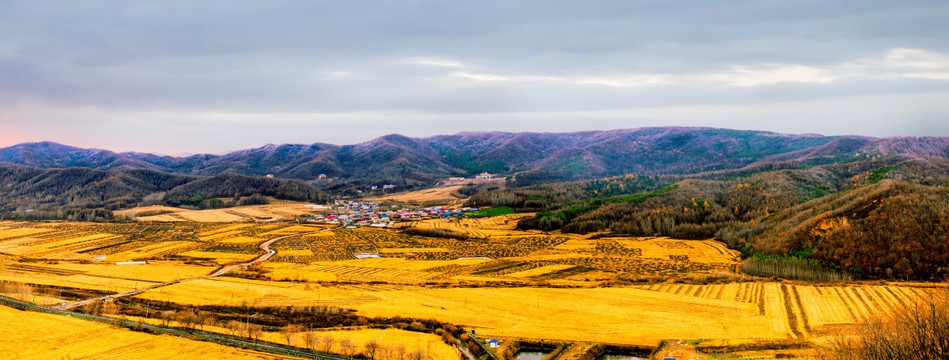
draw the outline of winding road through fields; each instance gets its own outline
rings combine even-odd
[[[144,288],[78,301],[54,307],[61,310],[69,310],[99,301],[138,295],[146,291],[162,287],[178,284],[184,282],[196,280],[213,278],[225,275],[238,268],[247,267],[255,264],[262,263],[268,260],[278,252],[270,247],[275,243],[281,240],[293,237],[314,234],[334,230],[339,228],[327,228],[318,230],[298,233],[272,238],[260,244],[259,247],[264,253],[253,260],[241,263],[226,265],[208,275],[197,277],[184,279],[180,279],[153,285]]]

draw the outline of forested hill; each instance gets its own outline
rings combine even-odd
[[[327,194],[302,181],[248,176],[233,174],[224,174],[211,177],[173,174],[152,170],[98,170],[86,168],[42,169],[15,165],[0,167],[0,213],[31,210],[31,217],[42,218],[43,211],[53,211],[61,215],[63,210],[81,211],[91,209],[110,210],[135,206],[142,203],[149,204],[184,205],[196,208],[210,208],[234,205],[260,198],[271,197],[283,199],[324,203],[330,200]],[[50,216],[49,218],[63,218],[63,216]]]
[[[808,268],[836,268],[853,276],[911,279],[949,280],[949,158],[933,156],[921,157],[892,153],[888,155],[855,154],[838,162],[795,168],[761,168],[735,176],[727,172],[688,175],[638,176],[631,175],[587,181],[542,184],[533,186],[484,189],[470,197],[468,206],[508,206],[520,211],[537,212],[536,216],[518,223],[520,228],[611,235],[655,236],[698,239],[717,238],[751,258]]]
[[[210,176],[229,173],[257,176],[272,174],[279,178],[299,179],[325,189],[334,190],[369,185],[394,184],[404,188],[427,186],[450,176],[471,176],[484,171],[507,176],[517,175],[515,179],[522,185],[560,181],[589,179],[627,174],[650,175],[679,175],[716,172],[747,168],[802,167],[842,161],[863,153],[872,156],[949,157],[949,138],[873,138],[848,136],[790,135],[765,132],[704,128],[663,127],[620,130],[565,133],[467,133],[420,138],[390,135],[355,145],[312,144],[308,145],[271,145],[219,155],[199,155],[176,157],[137,153],[117,153],[105,150],[83,149],[48,142],[23,144],[0,149],[0,164],[15,164],[45,169],[79,167],[101,170],[126,169],[147,169],[176,174]],[[314,181],[321,174],[328,176],[324,181]]]

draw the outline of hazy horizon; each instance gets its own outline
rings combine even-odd
[[[420,137],[469,131],[564,132],[666,126],[697,126],[798,134],[888,136],[949,136],[949,37],[949,4],[937,2],[811,1],[789,3],[759,2],[485,2],[457,4],[421,1],[354,3],[298,1],[275,3],[106,1],[94,3],[54,2],[5,2],[0,8],[0,147],[46,140],[79,147],[168,154],[221,153],[269,144],[310,143],[354,144],[392,133]]]

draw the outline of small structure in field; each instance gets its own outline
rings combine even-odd
[[[487,172],[484,172],[476,176],[476,179],[492,179],[494,175]]]
[[[147,264],[147,261],[119,261],[121,262],[116,262],[116,265],[143,265]]]

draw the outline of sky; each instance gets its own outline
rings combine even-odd
[[[949,1],[489,1],[130,1],[0,1],[0,146],[37,141],[54,141],[74,146],[168,154],[215,153],[282,143],[314,143],[353,144],[391,133],[420,137],[469,131],[558,132],[663,126],[699,126],[831,135],[904,136],[949,136]]]

